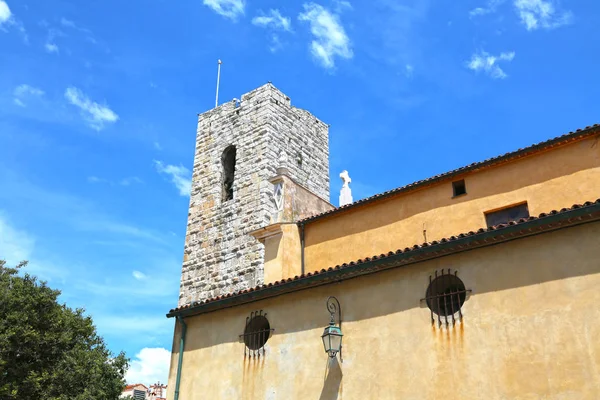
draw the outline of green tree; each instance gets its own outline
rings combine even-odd
[[[26,266],[28,262],[22,262],[15,268],[6,267],[6,262],[0,259],[0,400],[44,399],[49,400],[110,400],[118,398],[125,384],[124,375],[128,366],[128,360],[123,352],[115,356],[107,348],[103,340],[98,334],[91,318],[84,315],[84,309],[72,309],[57,301],[60,291],[49,288],[46,283],[28,274],[19,274],[19,270]]]

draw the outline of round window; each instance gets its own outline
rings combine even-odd
[[[254,315],[248,322],[244,331],[244,342],[247,347],[251,350],[257,350],[263,347],[266,343],[270,336],[271,331],[269,322],[267,318],[263,315]]]
[[[448,273],[438,276],[430,282],[429,286],[426,293],[426,299],[427,305],[432,312],[443,317],[453,315],[460,310],[466,298],[466,289],[464,283],[456,276]]]

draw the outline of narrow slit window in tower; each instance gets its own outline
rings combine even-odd
[[[233,190],[234,178],[236,159],[236,147],[232,145],[226,148],[223,153],[221,158],[223,170],[222,196],[223,202],[225,202],[233,199]]]

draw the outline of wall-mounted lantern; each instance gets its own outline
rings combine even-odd
[[[329,356],[331,358],[335,358],[338,352],[340,353],[340,359],[342,362],[342,356],[341,352],[342,346],[342,338],[343,336],[341,328],[341,307],[337,298],[331,296],[326,300],[326,305],[331,317],[329,325],[324,330],[322,337],[325,351]],[[337,311],[339,326],[336,326],[335,315]]]

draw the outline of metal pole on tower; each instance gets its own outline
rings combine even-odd
[[[215,107],[219,106],[218,105],[219,86],[220,82],[220,71],[222,62],[219,58],[218,63],[218,72],[217,81],[216,94]]]

